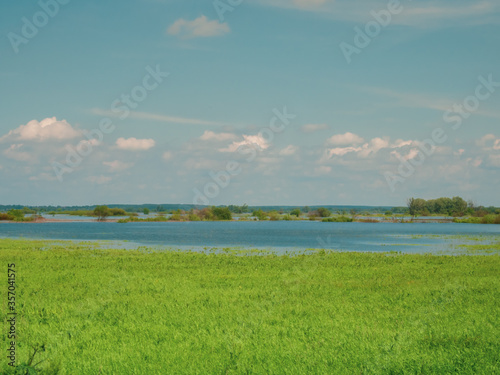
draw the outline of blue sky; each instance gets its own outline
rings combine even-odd
[[[0,4],[0,181],[0,203],[7,204],[190,203],[227,204],[311,205],[318,204],[403,205],[409,196],[428,198],[459,195],[480,204],[500,206],[500,108],[500,4],[495,1],[417,1],[244,0],[240,2],[156,0],[89,1],[47,0],[39,2],[23,1]],[[288,114],[284,124],[278,115],[284,111]],[[107,124],[107,134],[98,129],[101,123]],[[357,51],[346,57],[346,46]],[[427,149],[429,138],[436,147]]]

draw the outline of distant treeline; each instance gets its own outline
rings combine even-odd
[[[438,215],[458,217],[468,216],[479,217],[483,217],[489,215],[496,215],[500,214],[500,208],[490,206],[492,207],[477,206],[471,201],[467,202],[462,197],[456,197],[452,198],[442,198],[427,200],[419,198],[410,198],[407,202],[407,211],[412,216],[423,216]]]
[[[406,207],[376,206],[356,206],[340,205],[318,206],[257,206],[239,205],[217,206],[222,208],[226,208],[233,214],[254,214],[259,212],[270,213],[286,214],[298,216],[304,215],[308,216],[327,217],[333,214],[344,216],[348,214],[352,216],[385,215],[399,215],[424,216],[437,215],[459,217],[468,216],[481,217],[500,214],[500,208],[492,207],[477,206],[472,202],[467,202],[460,197],[442,198],[428,200],[417,198],[410,198]],[[144,204],[140,205],[108,204],[110,211],[109,216],[129,216],[135,213],[141,213],[172,214],[180,212],[193,212],[193,210],[202,210],[209,206],[198,206],[187,204]],[[25,215],[36,214],[63,214],[72,215],[95,216],[94,211],[98,205],[86,206],[30,206],[26,207],[21,205],[0,205],[0,212],[6,213],[13,210],[21,210]],[[330,213],[324,216],[326,212]]]
[[[406,207],[376,206],[349,206],[345,205],[315,206],[250,206],[244,204],[240,206],[238,205],[218,206],[221,207],[226,207],[233,213],[237,214],[250,213],[260,210],[267,212],[275,211],[281,213],[290,213],[297,209],[306,214],[313,211],[316,211],[321,208],[325,208],[333,212],[350,212],[354,210],[359,213],[383,214],[389,211],[396,213],[405,213]],[[34,206],[12,205],[0,205],[0,212],[6,212],[10,210],[23,210],[26,214],[31,213],[50,213],[78,215],[92,212],[98,205],[78,206]],[[198,206],[186,204],[146,204],[138,205],[108,204],[107,206],[114,209],[119,209],[129,213],[149,212],[154,213],[172,213],[178,211],[189,211],[193,209],[202,209],[206,206]]]

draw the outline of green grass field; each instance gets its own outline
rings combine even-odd
[[[500,258],[499,254],[471,256],[443,256],[321,252],[311,255],[286,256],[266,255],[261,256],[207,255],[197,253],[102,250],[83,244],[1,239],[0,256],[3,272],[2,313],[3,317],[1,374],[12,374],[16,371],[7,365],[6,353],[9,347],[7,318],[7,265],[15,262],[17,272],[17,373],[31,373],[21,369],[37,345],[45,350],[37,354],[32,362],[38,374],[399,374],[500,374]]]

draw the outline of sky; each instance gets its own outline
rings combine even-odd
[[[46,0],[36,1],[19,0],[0,3],[0,204],[47,205],[139,204],[152,203],[282,205],[376,205],[403,206],[409,197],[431,198],[460,196],[477,204],[500,206],[500,2],[491,0],[376,1],[320,0],[218,0],[212,1],[148,0]]]

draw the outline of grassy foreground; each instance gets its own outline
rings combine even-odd
[[[425,374],[500,374],[499,256],[434,256],[320,252],[316,254],[291,257],[270,255],[261,256],[207,255],[194,253],[99,250],[87,245],[1,239],[0,256],[3,271],[2,314],[4,321],[2,333],[2,352],[6,354],[8,347],[6,316],[7,263],[15,263],[17,271],[17,356],[19,365],[27,361],[34,345],[46,348],[32,362],[45,361],[36,367],[39,374],[318,374]],[[2,355],[0,373],[15,374],[7,364],[6,356]]]

